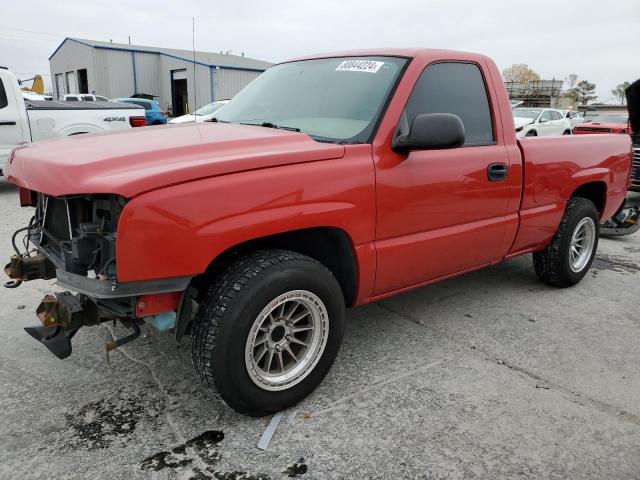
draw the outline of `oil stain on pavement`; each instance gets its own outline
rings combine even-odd
[[[251,473],[244,471],[219,471],[214,468],[221,459],[219,445],[224,439],[224,432],[216,430],[209,430],[168,451],[163,451],[144,459],[141,463],[141,470],[156,471],[168,469],[185,471],[189,470],[189,480],[205,480],[209,479],[222,480],[270,480],[269,476],[263,473]],[[292,478],[301,476],[307,473],[308,468],[303,457],[287,467],[282,473]]]
[[[103,399],[84,405],[75,415],[65,414],[66,421],[73,431],[73,436],[70,447],[76,447],[81,446],[90,450],[109,447],[114,440],[121,439],[131,434],[135,429],[138,422],[143,415],[143,407],[132,398],[112,398],[110,399]]]

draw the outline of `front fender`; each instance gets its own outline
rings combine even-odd
[[[356,247],[373,241],[375,222],[375,198],[373,166],[369,148],[358,147],[349,150],[357,152],[339,159],[248,171],[177,185],[146,193],[130,200],[122,212],[117,230],[116,259],[118,281],[125,282],[200,274],[204,272],[213,259],[226,250],[243,242],[279,233],[315,227],[333,227],[343,229]]]

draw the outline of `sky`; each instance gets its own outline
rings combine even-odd
[[[195,17],[195,45],[197,50],[217,52],[221,50],[262,60],[277,62],[306,54],[362,48],[389,47],[416,47],[453,49],[483,53],[493,58],[501,70],[515,63],[526,63],[544,79],[563,79],[572,74],[596,84],[599,103],[613,103],[615,99],[610,91],[618,84],[640,78],[640,0],[616,0],[610,3],[599,0],[562,1],[482,0],[397,0],[384,2],[373,0],[325,0],[319,1],[287,0],[131,1],[17,1],[3,0],[0,24],[0,65],[7,66],[21,79],[40,72],[50,86],[48,58],[66,36],[127,43],[130,35],[132,44],[173,48],[192,49],[192,17]]]

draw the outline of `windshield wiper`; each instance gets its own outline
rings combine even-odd
[[[206,120],[205,120],[206,122],[223,123],[230,123],[232,122],[224,121],[220,120],[215,117],[210,118],[212,119]]]
[[[260,124],[260,126],[270,128],[286,130],[291,131],[298,132],[302,131],[299,128],[286,126],[278,125],[271,122],[265,121]]]
[[[280,125],[268,121],[264,121],[261,123],[239,122],[240,124],[254,126],[259,126],[269,128],[279,129],[297,132],[301,131],[299,128]]]

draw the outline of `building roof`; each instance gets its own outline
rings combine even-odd
[[[73,41],[87,46],[102,49],[137,52],[144,53],[155,53],[184,60],[184,61],[193,62],[193,51],[167,48],[125,44],[107,42],[78,38],[65,38],[48,59],[51,60],[62,46],[68,41]],[[273,63],[236,55],[215,53],[210,52],[196,51],[195,54],[197,64],[213,67],[228,67],[240,69],[262,71],[270,67]]]

